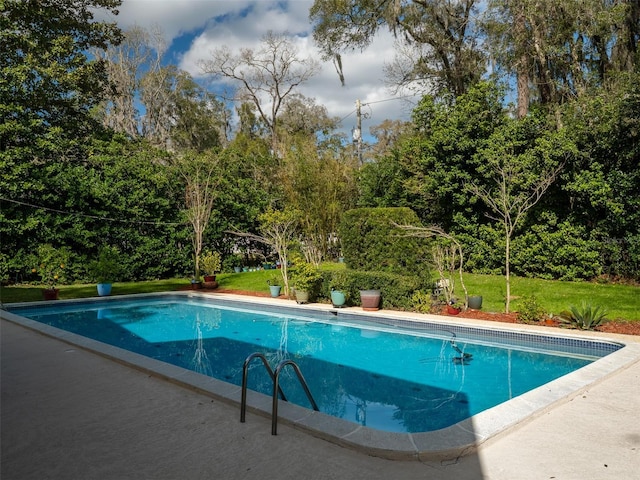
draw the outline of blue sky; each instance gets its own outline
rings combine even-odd
[[[312,56],[320,60],[320,54],[313,42],[308,15],[313,0],[253,0],[123,0],[119,15],[114,18],[123,30],[137,24],[148,29],[157,24],[164,33],[168,48],[166,59],[187,71],[198,80],[208,82],[198,65],[198,61],[208,59],[212,50],[225,45],[235,51],[241,48],[257,48],[262,37],[270,30],[276,33],[290,33],[302,57]],[[321,72],[299,89],[300,93],[313,98],[328,109],[329,115],[343,119],[343,130],[348,133],[355,125],[355,102],[359,98],[365,105],[361,111],[368,117],[363,120],[363,134],[367,134],[370,127],[379,124],[386,119],[407,119],[416,97],[394,100],[388,100],[399,96],[390,91],[384,83],[384,65],[394,60],[394,41],[391,35],[386,31],[377,36],[373,44],[363,52],[357,51],[342,57],[346,86],[341,86],[333,64],[329,62],[323,63]],[[214,92],[219,86],[209,83]]]

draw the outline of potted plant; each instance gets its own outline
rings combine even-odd
[[[221,256],[220,252],[208,250],[201,256],[200,261],[204,275],[204,288],[217,288],[218,284],[216,281],[216,273],[220,271],[222,263],[221,260]]]
[[[337,271],[332,274],[329,284],[331,301],[334,307],[342,307],[346,304],[347,296],[346,292],[347,290],[347,274],[342,271]]]
[[[300,304],[309,302],[309,300],[315,292],[321,279],[321,276],[318,270],[312,263],[303,262],[292,270],[292,282],[294,286],[296,302]]]
[[[268,283],[270,289],[270,293],[273,298],[275,298],[279,297],[282,286],[281,276],[277,275],[273,275],[268,279],[267,280],[267,285]]]
[[[112,283],[116,281],[121,272],[120,257],[120,251],[115,247],[105,246],[100,248],[97,259],[93,261],[89,264],[89,272],[97,283],[97,291],[99,296],[107,296],[111,294],[112,287]]]
[[[451,301],[447,303],[446,308],[446,312],[450,315],[458,315],[461,311],[463,307],[463,305],[455,301],[455,299],[452,299]]]
[[[38,266],[32,269],[32,273],[38,273],[41,278],[41,282],[46,286],[42,291],[44,300],[54,300],[58,299],[59,289],[56,288],[57,283],[63,280],[64,269],[68,262],[70,254],[68,250],[64,247],[60,248],[56,248],[49,244],[45,244],[38,247],[37,252],[37,262]]]
[[[205,254],[201,256],[201,263],[204,274],[204,282],[212,282],[216,280],[216,273],[220,271],[221,267],[221,256],[219,252],[213,252],[209,250],[205,252]]]

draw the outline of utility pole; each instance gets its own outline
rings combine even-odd
[[[362,164],[362,128],[361,107],[361,103],[358,98],[356,101],[356,114],[357,122],[355,130],[353,132],[353,139],[356,144],[358,163],[360,167]]]

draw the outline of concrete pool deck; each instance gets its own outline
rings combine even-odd
[[[577,479],[640,478],[640,363],[637,358],[597,382],[581,389],[544,411],[474,448],[468,455],[452,460],[397,461],[373,457],[314,437],[282,422],[275,437],[270,435],[271,419],[248,412],[247,423],[240,424],[238,407],[166,381],[143,370],[133,369],[56,338],[49,337],[10,322],[2,321],[2,413],[2,479],[59,478],[71,479],[172,478],[375,478],[536,479],[553,478]],[[581,332],[581,336],[604,338],[628,344],[635,350],[640,348],[639,338]]]

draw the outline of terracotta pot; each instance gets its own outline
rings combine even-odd
[[[59,289],[53,288],[51,289],[43,289],[42,292],[44,301],[45,300],[57,300],[58,298],[59,293]]]
[[[459,314],[461,310],[450,305],[448,305],[447,304],[446,309],[447,314],[452,315],[457,315]]]
[[[216,275],[205,275],[204,278],[204,282],[215,282],[216,280]]]
[[[380,290],[360,290],[361,303],[363,310],[368,311],[375,311],[379,309],[380,299],[381,295]]]

